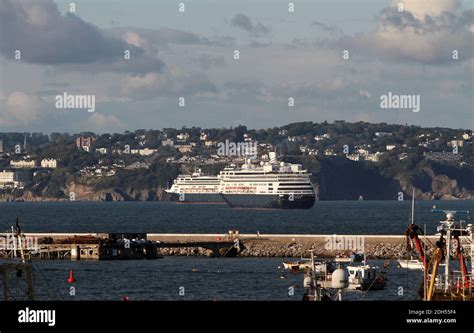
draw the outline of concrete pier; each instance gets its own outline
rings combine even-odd
[[[226,233],[198,234],[150,233],[135,234],[119,233],[110,234],[104,233],[24,233],[25,239],[37,241],[37,250],[31,252],[39,259],[141,259],[150,256],[229,256],[252,257],[305,257],[309,256],[309,250],[313,250],[318,257],[331,257],[352,250],[359,252],[365,252],[367,258],[377,258],[381,259],[398,258],[407,255],[406,248],[406,239],[404,235],[359,235],[287,234],[241,234],[236,231],[230,231]],[[148,247],[138,247],[126,248],[122,238],[133,240],[134,235],[140,235],[142,244],[145,238]],[[5,233],[0,235],[0,257],[7,257],[11,255],[11,250],[6,250],[2,244],[6,244],[10,235]],[[432,235],[421,237],[427,248],[431,248],[439,236]]]

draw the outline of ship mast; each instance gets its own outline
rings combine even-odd
[[[13,247],[12,256],[13,262],[8,262],[0,266],[0,273],[2,274],[3,286],[3,300],[8,302],[9,296],[9,285],[8,287],[9,273],[11,272],[15,272],[18,279],[23,275],[23,271],[25,271],[26,283],[26,291],[24,296],[29,300],[34,300],[33,281],[33,277],[32,266],[30,262],[27,262],[23,248],[23,243],[22,238],[24,237],[22,233],[20,228],[18,218],[15,225],[17,226],[12,226],[12,235]],[[17,239],[18,241],[18,246],[20,250],[20,260],[18,260],[17,255]]]

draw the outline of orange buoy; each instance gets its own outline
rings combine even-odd
[[[72,283],[76,282],[76,280],[73,275],[73,270],[70,270],[69,278],[67,279],[68,283]]]

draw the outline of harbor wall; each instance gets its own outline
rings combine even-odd
[[[310,249],[319,257],[333,257],[338,254],[347,252],[354,248],[358,252],[365,252],[367,259],[388,259],[399,258],[407,255],[405,236],[399,235],[324,235],[318,234],[314,235],[302,234],[241,234],[232,231],[224,234],[168,234],[151,233],[147,234],[147,240],[162,243],[158,250],[158,255],[167,256],[213,256],[213,251],[205,247],[197,246],[196,243],[220,244],[226,242],[235,242],[239,248],[238,257],[308,257]],[[108,233],[25,233],[25,237],[33,237],[38,239],[40,244],[44,241],[60,242],[66,239],[85,237],[93,237],[99,239],[104,239],[108,237]],[[434,244],[439,236],[423,236],[424,242]],[[0,234],[1,239],[9,234]],[[175,245],[167,247],[167,243]]]
[[[406,248],[406,238],[401,235],[317,235],[285,234],[241,234],[237,235],[219,234],[149,234],[148,239],[166,242],[179,242],[212,241],[229,240],[238,238],[245,248],[239,253],[239,257],[286,257],[290,258],[309,257],[309,250],[313,250],[316,257],[333,257],[337,254],[347,252],[351,247],[345,247],[342,243],[346,240],[352,240],[352,244],[358,245],[363,244],[363,249],[368,259],[387,259],[398,258],[407,255]],[[207,249],[186,248],[171,249],[161,248],[161,255],[187,255],[191,256],[208,255]],[[427,236],[430,242],[434,243],[438,236]]]

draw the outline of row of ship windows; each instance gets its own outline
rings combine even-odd
[[[311,188],[313,187],[309,184],[305,184],[297,185],[297,187],[293,186],[281,186],[281,184],[280,185],[278,188],[279,188],[283,190],[287,189],[296,188],[300,189],[305,188]],[[232,184],[235,188],[235,186],[239,187],[258,186],[267,186],[267,184],[261,184],[255,183],[257,184],[251,183],[247,183],[249,184]]]
[[[246,177],[242,177],[238,175],[234,176],[230,175],[225,175],[227,176],[221,177],[225,180],[232,180],[237,179],[248,180],[257,178],[258,179],[269,179],[277,181],[280,179],[308,179],[308,175],[301,175],[281,176],[276,176],[278,177],[272,176],[264,176]]]
[[[271,191],[263,191],[258,193],[265,194],[314,194],[314,192],[312,191],[307,190],[305,191],[294,191],[290,192],[286,191],[279,191],[275,192]],[[256,193],[253,191],[227,191],[224,193],[228,194],[232,194],[251,193]]]

